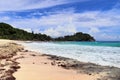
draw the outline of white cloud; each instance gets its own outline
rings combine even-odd
[[[24,28],[24,30],[28,32],[32,32],[33,31],[29,28]]]
[[[103,32],[94,34],[94,37],[97,37],[97,40],[102,41],[119,41],[120,39],[120,35],[112,35],[105,33],[101,33]]]
[[[60,11],[55,12],[55,14],[51,14],[47,13],[50,15],[44,16],[42,16],[39,18],[32,17],[31,19],[26,18],[22,19],[8,19],[1,18],[1,21],[4,21],[9,23],[20,28],[29,30],[32,29],[36,32],[44,33],[54,37],[58,36],[69,35],[67,34],[72,34],[79,31],[90,33],[92,35],[98,40],[106,39],[107,40],[116,40],[120,39],[120,34],[116,35],[109,35],[112,34],[109,30],[110,28],[114,28],[119,30],[120,28],[120,12],[119,10],[115,8],[111,10],[107,11],[88,11],[81,13],[75,13],[74,9],[72,8],[70,9],[67,10],[69,11],[63,10],[62,12]],[[104,28],[108,28],[107,34],[102,30],[99,28]],[[86,31],[82,30],[84,27]],[[41,28],[44,28],[44,30],[41,30]],[[113,32],[115,32],[114,30]]]
[[[93,34],[91,33],[97,33],[101,31],[97,28],[95,27],[92,28],[91,27],[89,33]]]
[[[61,36],[61,33],[56,30],[52,28],[50,28],[46,30],[42,32],[42,33],[46,34],[51,35],[54,37],[59,36]]]
[[[0,18],[2,21],[6,21],[10,20],[10,17],[6,16],[2,16],[4,17],[0,17]]]
[[[57,26],[56,28],[49,28],[44,31],[40,31],[45,34],[50,35],[53,37],[63,36],[68,35],[70,35],[76,32],[77,32],[76,27],[75,27],[71,25],[65,25],[61,26]]]
[[[44,14],[43,13],[38,11],[35,12],[30,14],[29,16],[33,16],[38,15],[40,16]]]
[[[41,8],[45,8],[54,6],[58,5],[65,4],[73,2],[77,2],[80,1],[78,2],[89,1],[87,0],[0,0],[0,11],[9,11],[24,10],[30,9]]]

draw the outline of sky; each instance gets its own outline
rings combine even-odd
[[[26,31],[30,32],[34,31],[34,33],[41,33],[46,34],[52,37],[57,37],[67,35],[71,35],[77,32],[81,32],[90,34],[91,35],[98,41],[120,41],[120,0],[0,0],[0,22],[4,22],[10,24],[16,28],[18,28],[26,30]]]

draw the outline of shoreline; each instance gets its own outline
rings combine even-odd
[[[119,64],[120,60],[119,62],[120,57],[119,56],[120,48],[118,47],[97,46],[92,46],[91,44],[91,47],[88,43],[88,45],[85,45],[77,43],[74,44],[74,42],[70,43],[69,42],[65,43],[67,42],[58,43],[54,42],[56,43],[52,42],[30,42],[26,43],[26,40],[25,42],[21,42],[21,44],[25,46],[25,49],[27,49],[31,51],[40,52],[40,53],[42,52],[44,54],[49,54],[59,56],[75,59],[82,62],[94,63],[100,65],[105,66],[116,67],[120,68],[120,62]]]
[[[96,80],[120,80],[120,68],[115,67],[103,66],[91,63],[88,63],[82,62],[72,59],[58,56],[45,54],[40,53],[26,50],[25,49],[21,49],[21,50],[15,52],[16,54],[17,55],[13,55],[11,59],[15,60],[15,62],[20,63],[16,65],[19,66],[19,69],[18,69],[14,72],[12,77],[16,78],[16,79],[17,80],[28,80],[26,79],[33,80],[77,80]],[[28,77],[28,75],[33,75],[30,77]],[[11,80],[15,80],[15,79],[10,79]],[[17,41],[14,42],[17,43]],[[19,45],[18,43],[17,46]],[[5,78],[4,80],[6,80]]]

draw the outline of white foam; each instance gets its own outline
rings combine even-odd
[[[105,65],[119,67],[120,69],[120,48],[118,47],[111,47],[95,46],[90,46],[78,45],[68,44],[64,44],[64,45],[47,42],[43,42],[37,43],[38,42],[34,42],[32,43],[22,43],[26,48],[26,49],[34,51],[41,52],[47,54],[57,55],[60,56],[67,57],[79,60],[80,61],[86,62],[90,62],[102,65]]]

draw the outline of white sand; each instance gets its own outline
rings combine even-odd
[[[0,39],[0,44],[6,44],[4,43],[14,42],[14,40],[10,40],[4,39]]]
[[[37,53],[29,52],[19,52],[17,56],[15,57],[19,57],[23,56],[26,58],[22,58],[17,60],[20,64],[21,68],[15,73],[14,74],[15,78],[16,76],[16,80],[98,80],[96,79],[100,76],[98,75],[92,75],[94,76],[90,75],[92,76],[86,74],[78,73],[76,71],[64,69],[60,67],[56,66],[53,66],[49,63],[52,62],[45,57],[43,56],[32,56],[29,54],[35,54]],[[43,64],[46,63],[48,64]]]

